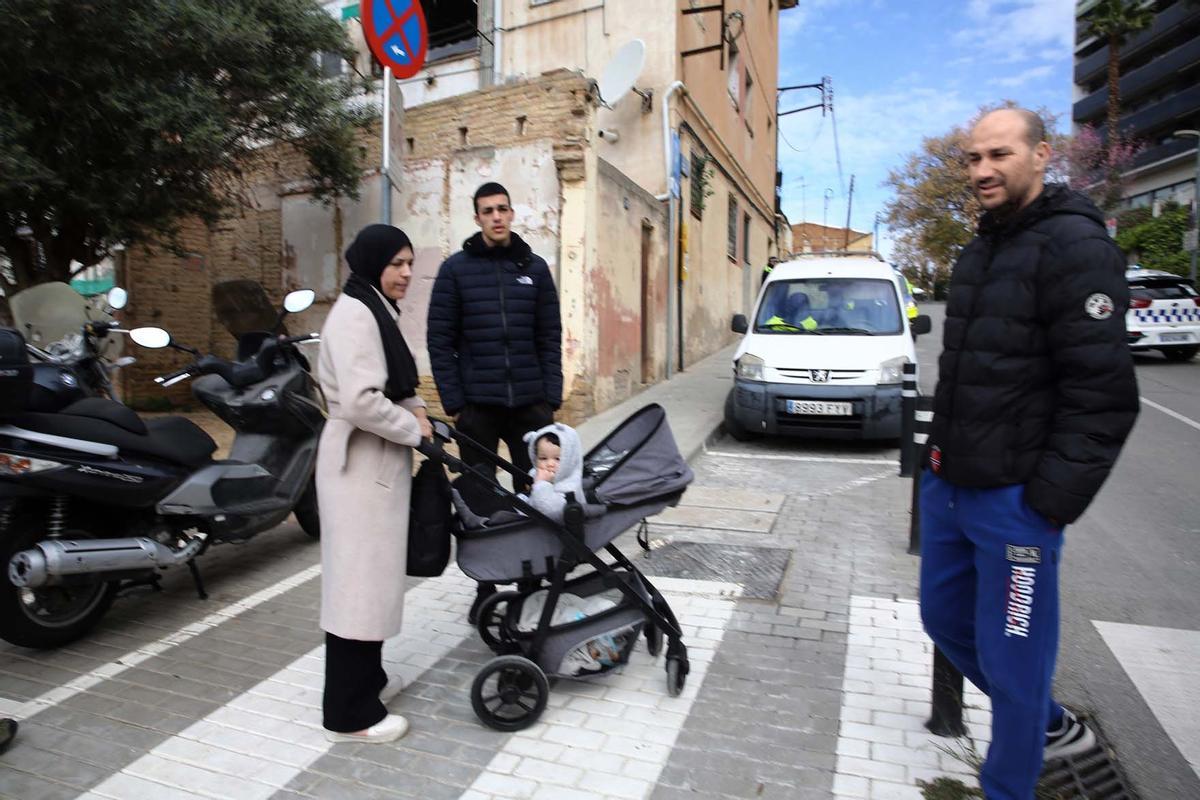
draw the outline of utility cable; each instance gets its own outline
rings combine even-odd
[[[782,126],[779,127],[779,132],[781,137],[788,147],[797,153],[802,154],[807,154],[820,136],[823,129],[824,118],[823,116],[816,132],[808,146],[802,149],[794,146],[787,138],[783,131]]]
[[[840,145],[837,132],[836,115],[832,103],[830,105],[830,116],[832,120],[833,134],[835,153],[840,186],[842,191],[842,195],[846,196],[846,190],[841,156],[840,151]]]

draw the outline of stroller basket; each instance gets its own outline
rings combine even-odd
[[[608,634],[627,631],[626,644],[611,663],[600,664],[589,674],[596,674],[626,663],[646,619],[640,605],[621,594],[616,605],[578,620],[549,626],[536,662],[546,674],[564,677],[579,677],[590,673],[570,665],[564,665],[564,658],[578,649]],[[580,598],[592,598],[609,590],[604,576],[596,571],[567,582],[564,586],[564,592]],[[517,642],[532,640],[537,631],[519,631],[519,624],[524,604],[534,594],[529,594],[520,601],[508,603],[505,624],[512,639]],[[647,603],[651,602],[651,597],[644,584],[644,580],[638,573],[619,570],[617,574]]]
[[[532,725],[545,709],[549,694],[548,676],[571,677],[602,673],[627,662],[640,633],[645,637],[649,654],[657,658],[666,637],[667,690],[672,697],[682,692],[689,666],[680,626],[664,597],[612,543],[617,536],[667,507],[677,504],[694,475],[678,451],[661,405],[651,404],[634,413],[583,457],[583,486],[586,497],[568,499],[561,523],[534,509],[524,498],[497,482],[493,471],[471,466],[448,454],[436,442],[421,451],[463,475],[455,481],[481,482],[490,497],[503,497],[509,521],[469,529],[461,519],[456,522],[457,562],[465,574],[481,582],[518,583],[520,590],[494,593],[479,605],[477,627],[483,641],[497,654],[477,675],[471,690],[472,705],[479,719],[496,730],[515,731]],[[480,453],[488,461],[512,474],[518,488],[529,482],[521,470],[440,421],[435,426],[436,440],[453,440]],[[616,597],[614,605],[572,619],[564,617],[571,595],[580,600]],[[541,591],[536,625],[522,624],[522,609]],[[568,580],[568,576],[585,563],[593,569]],[[610,564],[596,554],[602,549],[614,559]]]

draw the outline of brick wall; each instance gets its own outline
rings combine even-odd
[[[162,247],[134,246],[124,253],[118,278],[130,290],[131,300],[123,318],[128,326],[157,325],[168,329],[177,340],[205,351],[231,356],[234,342],[213,315],[210,297],[212,285],[228,279],[249,278],[260,282],[274,303],[298,284],[283,237],[281,198],[308,193],[304,154],[285,144],[262,149],[242,169],[248,202],[211,230],[198,221],[184,221],[180,241],[189,255],[181,257]],[[428,160],[486,147],[504,149],[543,140],[552,143],[554,160],[562,182],[584,180],[584,154],[594,104],[587,79],[576,73],[560,69],[524,82],[504,85],[424,105],[405,112],[403,136],[405,159]],[[173,350],[152,351],[136,348],[137,364],[123,372],[124,396],[137,406],[192,403],[187,382],[163,392],[151,379],[188,362],[187,355]],[[576,382],[568,402],[573,420],[594,412],[588,382]],[[363,165],[378,164],[382,138],[378,125],[359,139]],[[297,330],[318,330],[329,304],[322,303],[296,321]],[[422,393],[435,411],[441,412],[431,378],[424,379]],[[339,253],[354,231],[339,231],[335,236]],[[341,226],[339,209],[329,210],[331,225]]]

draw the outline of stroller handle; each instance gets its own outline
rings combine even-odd
[[[470,437],[455,429],[447,420],[431,418],[431,424],[434,434],[431,440],[423,440],[418,449],[422,454],[443,464],[453,472],[459,473],[466,472],[469,467],[465,462],[445,452],[444,444],[452,441],[458,443],[461,451],[464,446],[481,455],[495,467],[499,467],[512,475],[515,481],[514,486],[529,488],[532,482],[528,474],[493,451],[486,448]]]

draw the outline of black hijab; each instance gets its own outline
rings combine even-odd
[[[399,309],[395,302],[382,294],[381,274],[401,248],[412,247],[409,237],[401,230],[390,225],[372,224],[361,230],[345,254],[351,273],[344,287],[345,294],[365,304],[377,322],[382,340],[388,372],[384,393],[388,399],[395,401],[414,396],[418,381],[417,369],[412,355],[395,321],[384,306],[385,301],[399,314]]]

